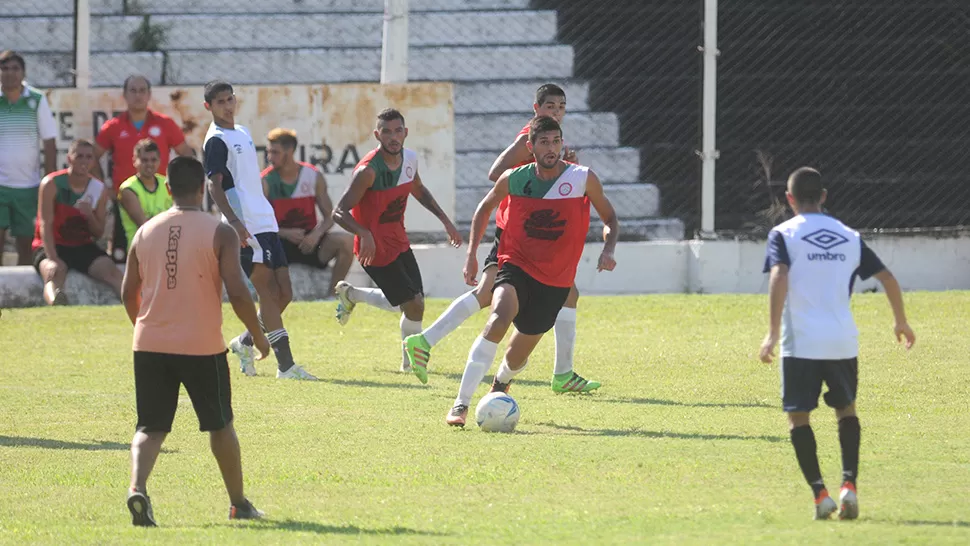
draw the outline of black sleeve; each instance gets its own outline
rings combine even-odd
[[[769,234],[764,267],[763,272],[768,273],[775,265],[782,264],[790,267],[791,264],[784,238],[781,232],[772,230]]]
[[[203,153],[203,161],[207,176],[211,178],[215,174],[222,174],[222,188],[224,191],[234,187],[234,181],[228,167],[228,149],[225,142],[220,138],[214,137],[205,142]]]
[[[857,271],[858,275],[862,280],[866,280],[878,273],[886,269],[884,265],[874,252],[860,238],[861,248],[860,265]]]

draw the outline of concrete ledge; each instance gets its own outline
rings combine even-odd
[[[195,0],[139,0],[141,11],[152,14],[169,13],[175,14],[186,13],[329,13],[339,12],[383,13],[384,0],[241,0],[224,4],[215,5]],[[529,8],[529,0],[411,0],[408,7],[412,12],[427,11],[509,10],[517,10]],[[92,0],[92,6],[98,2],[120,2],[120,0]]]
[[[4,17],[21,16],[75,16],[75,0],[36,0],[28,2],[15,2],[4,0]],[[124,0],[89,0],[89,4],[92,15],[99,14],[122,14]],[[7,37],[1,33],[0,36]]]
[[[622,148],[577,148],[580,163],[593,169],[600,179],[607,183],[628,183],[638,180],[640,176],[640,149],[623,146]],[[493,185],[486,176],[492,164],[504,147],[489,151],[464,152],[456,154],[456,188],[479,188],[483,195]],[[506,146],[511,143],[514,134],[509,136]],[[528,120],[527,116],[523,115],[522,120]],[[570,127],[566,126],[567,136]]]
[[[529,119],[528,115],[509,114],[505,115],[476,115],[455,115],[456,152],[467,152],[487,150],[503,150],[519,132]],[[565,128],[564,141],[569,146],[573,146],[580,150],[584,147],[617,147],[619,143],[619,121],[617,115],[613,113],[593,112],[595,113],[567,114],[563,123]]]
[[[604,184],[605,192],[611,201],[619,219],[647,218],[656,216],[659,212],[660,199],[659,190],[656,185],[643,183],[619,184]],[[456,188],[456,222],[471,222],[478,204],[487,192],[487,188]],[[598,217],[594,209],[590,209],[593,218]]]

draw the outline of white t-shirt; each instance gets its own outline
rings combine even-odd
[[[211,123],[204,140],[203,148],[204,162],[207,174],[210,178],[216,174],[222,174],[222,187],[236,216],[241,220],[251,235],[278,232],[278,226],[273,208],[263,193],[261,174],[256,149],[248,129],[240,125],[235,125],[234,129],[226,129]]]
[[[850,308],[850,299],[855,276],[867,279],[885,268],[874,252],[866,246],[858,233],[830,216],[819,213],[799,215],[777,226],[769,233],[765,272],[780,263],[789,266],[789,287],[782,320],[782,356],[818,360],[838,360],[858,357],[858,333]]]
[[[42,177],[40,161],[40,141],[54,139],[57,135],[57,127],[45,95],[41,92],[29,86],[25,82],[19,99],[15,102],[10,102],[8,98],[0,92],[0,186],[15,188],[33,188],[39,186]]]

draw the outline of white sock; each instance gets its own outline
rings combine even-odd
[[[422,321],[413,321],[406,318],[406,316],[402,313],[400,321],[401,338],[403,339],[410,335],[417,334],[422,331]],[[402,342],[402,357],[403,359],[402,364],[405,366],[409,366],[409,360],[407,356],[407,352]]]
[[[573,361],[576,333],[577,312],[575,308],[569,308],[563,307],[558,314],[554,327],[556,349],[555,354],[554,374],[558,375],[571,372],[573,371]]]
[[[388,311],[395,312],[399,312],[399,308],[391,305],[383,293],[379,288],[365,288],[351,287],[348,291],[348,298],[355,303],[364,303]]]
[[[498,371],[495,376],[496,380],[501,383],[507,383],[525,368],[528,362],[523,363],[522,367],[516,370],[512,370],[509,366],[507,361],[503,359]]]
[[[486,340],[482,336],[478,336],[472,345],[462,377],[458,396],[455,401],[455,405],[469,405],[476,389],[482,381],[497,353],[498,344]]]
[[[480,310],[480,305],[475,295],[474,291],[469,291],[453,301],[445,311],[445,312],[436,319],[423,334],[430,346],[434,346],[456,329],[466,320]]]

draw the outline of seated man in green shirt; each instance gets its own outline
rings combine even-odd
[[[121,208],[121,219],[129,247],[138,228],[150,218],[172,207],[173,201],[165,183],[167,178],[157,173],[160,162],[160,154],[158,146],[153,140],[147,138],[138,142],[134,149],[133,164],[137,173],[120,184],[118,198]]]

